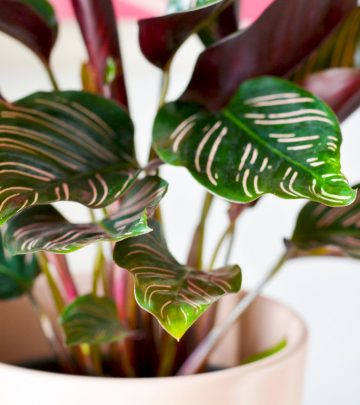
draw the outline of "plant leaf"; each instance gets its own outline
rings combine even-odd
[[[83,224],[74,224],[65,219],[56,209],[49,205],[33,207],[16,216],[9,221],[5,237],[5,245],[11,254],[23,254],[28,252],[47,251],[57,253],[68,253],[79,249],[91,243],[102,241],[118,241],[148,233],[152,230],[147,226],[147,218],[146,211],[153,211],[167,191],[167,183],[161,179],[154,176],[137,181],[123,197],[119,202],[119,206],[109,217],[97,223]]]
[[[357,0],[324,0],[320,1],[306,0],[276,0],[249,29],[227,38],[217,43],[203,51],[196,64],[193,76],[188,87],[183,96],[184,100],[201,103],[211,110],[219,110],[225,106],[233,96],[241,83],[248,79],[262,75],[269,75],[283,76],[290,73],[294,67],[313,51],[338,25],[342,20],[357,4]]]
[[[121,340],[127,337],[129,333],[119,321],[115,304],[113,300],[103,297],[98,297],[90,294],[79,297],[66,307],[61,315],[60,322],[64,329],[66,337],[66,345],[73,346],[83,344],[105,344]]]
[[[149,61],[160,68],[164,70],[169,62],[183,43],[188,39],[191,34],[195,33],[206,20],[211,17],[218,8],[222,4],[222,0],[213,0],[207,5],[184,11],[184,7],[189,7],[188,2],[185,6],[184,2],[172,2],[172,6],[169,10],[182,10],[180,11],[162,16],[145,19],[139,21],[139,41],[142,52]]]
[[[17,39],[32,50],[47,64],[49,63],[51,52],[56,40],[58,28],[55,14],[49,2],[45,0],[0,0],[0,30]]]
[[[267,193],[290,199],[306,198],[329,205],[341,206],[350,204],[354,199],[356,194],[340,171],[339,152],[341,141],[341,133],[335,114],[322,102],[306,91],[289,82],[274,77],[263,77],[248,81],[241,86],[230,104],[219,113],[212,113],[197,104],[179,101],[165,105],[160,111],[156,119],[153,134],[153,142],[156,150],[161,159],[168,163],[186,167],[195,179],[213,193],[234,202],[248,203]],[[342,180],[336,183],[331,181],[330,174]]]
[[[123,193],[131,185],[139,171],[134,157],[133,126],[128,114],[113,102],[92,94],[77,92],[54,92],[34,94],[13,104],[0,101],[0,187],[0,224],[4,222],[17,213],[30,206],[64,200],[76,201],[92,208],[100,208],[109,205]]]
[[[118,36],[115,14],[111,0],[72,0],[72,2],[81,30],[83,36],[95,77],[99,93],[116,101],[126,109],[128,105],[124,74]],[[109,66],[112,65],[112,81],[106,81]]]
[[[360,69],[350,68],[341,68],[322,71],[307,76],[302,85],[311,92],[326,102],[336,113],[340,121],[343,121],[347,118],[360,107]]]
[[[331,36],[302,63],[292,76],[292,79],[300,84],[302,84],[308,75],[327,69],[338,68],[351,68],[360,67],[360,7],[356,7],[344,20]]]
[[[0,300],[5,300],[19,297],[31,289],[34,281],[40,272],[37,261],[34,256],[30,255],[13,257],[8,255],[3,248],[3,243],[1,233],[0,236]]]
[[[253,363],[267,358],[276,354],[280,352],[287,347],[287,341],[288,340],[284,339],[279,342],[279,343],[272,347],[264,351],[251,356],[250,356],[242,362],[242,365]]]
[[[239,292],[241,285],[241,269],[237,266],[230,266],[211,272],[199,271],[180,264],[176,261],[169,251],[158,224],[151,221],[153,232],[135,239],[117,243],[114,252],[114,259],[118,265],[128,270],[135,279],[135,298],[141,307],[155,316],[165,330],[176,339],[179,340],[191,326],[211,304],[215,302],[225,294]]]
[[[351,206],[343,208],[332,208],[314,203],[310,203],[306,204],[299,214],[296,226],[291,241],[298,248],[312,255],[336,255],[351,256],[356,258],[360,258],[360,198],[358,194],[357,200]],[[335,176],[330,178],[335,182],[339,179]]]

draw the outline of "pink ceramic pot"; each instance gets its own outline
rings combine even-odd
[[[36,318],[25,299],[0,304],[0,401],[0,405],[160,405],[301,405],[307,338],[307,333],[303,321],[293,312],[283,305],[266,298],[259,298],[250,308],[217,349],[212,358],[212,363],[226,370],[186,377],[144,379],[121,379],[69,376],[46,372],[34,371],[11,365],[17,363],[51,356],[51,352],[40,332]],[[285,336],[289,344],[283,351],[264,360],[244,366],[236,366],[243,358],[266,349],[281,341]],[[234,296],[223,304],[222,311],[226,312],[234,303]]]

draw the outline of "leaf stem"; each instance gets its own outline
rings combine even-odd
[[[36,255],[41,270],[44,275],[45,276],[49,287],[58,313],[61,313],[65,305],[64,300],[56,283],[49,269],[48,262],[46,257],[44,253],[40,253]]]
[[[195,231],[192,241],[191,248],[189,253],[187,262],[189,266],[192,266],[198,269],[202,269],[202,261],[204,242],[206,223],[209,214],[214,198],[212,194],[206,193],[203,204],[200,221]]]
[[[220,340],[228,331],[260,294],[264,288],[280,270],[286,262],[286,261],[292,257],[293,251],[290,249],[283,254],[275,265],[271,270],[261,281],[255,289],[249,293],[242,299],[240,301],[223,323],[213,328],[207,336],[187,359],[178,372],[177,375],[191,375],[199,371]]]
[[[64,348],[54,328],[51,320],[44,309],[40,303],[35,297],[32,291],[29,291],[28,294],[29,301],[31,302],[33,308],[37,314],[40,326],[42,330],[43,334],[49,343],[51,347],[61,366],[65,372],[72,374],[74,373],[74,367],[71,358],[67,352]]]
[[[164,335],[163,346],[162,344],[163,349],[157,376],[162,377],[169,376],[173,368],[175,359],[177,352],[177,341],[171,336],[166,333]]]
[[[214,251],[210,262],[209,269],[211,270],[214,268],[216,261],[217,258],[224,243],[226,239],[232,235],[234,235],[235,224],[234,223],[230,223],[221,236],[216,246]],[[227,261],[226,259],[226,263],[227,265]]]
[[[54,91],[59,91],[60,89],[59,85],[55,76],[54,72],[51,67],[50,64],[46,63],[44,63],[44,66],[47,73],[52,86]]]
[[[67,303],[71,303],[74,299],[78,297],[78,291],[69,269],[66,258],[64,255],[55,254],[46,252],[45,255],[49,262],[53,265],[57,272],[62,282],[66,296]]]

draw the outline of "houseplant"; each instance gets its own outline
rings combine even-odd
[[[326,208],[318,203],[338,207],[351,205],[356,195],[340,172],[339,159],[340,131],[334,114],[324,103],[290,81],[261,75],[284,76],[311,89],[330,103],[342,120],[357,106],[359,74],[356,68],[357,34],[353,27],[359,16],[355,1],[318,2],[309,18],[310,3],[305,1],[277,1],[249,30],[229,36],[236,28],[233,2],[209,2],[191,10],[140,22],[140,42],[145,56],[164,71],[164,83],[158,116],[155,120],[153,150],[147,167],[139,169],[134,155],[131,120],[126,112],[127,100],[111,3],[73,1],[89,53],[90,62],[83,67],[84,89],[114,99],[118,104],[85,92],[57,92],[37,94],[15,103],[2,102],[1,123],[3,132],[1,212],[2,222],[6,224],[3,243],[12,254],[36,253],[36,259],[4,256],[2,295],[6,299],[28,292],[36,307],[36,298],[31,292],[32,282],[40,270],[48,277],[71,353],[60,358],[65,367],[79,373],[123,375],[129,376],[187,374],[198,370],[225,328],[212,329],[214,310],[209,310],[189,331],[179,343],[158,330],[150,315],[134,307],[133,298],[128,296],[132,281],[125,271],[105,261],[103,249],[99,250],[94,272],[93,295],[79,296],[64,257],[54,254],[72,251],[94,241],[116,241],[114,256],[116,263],[134,274],[136,299],[141,307],[152,314],[171,335],[179,339],[210,304],[226,293],[239,291],[241,280],[239,268],[231,265],[212,273],[218,251],[232,234],[239,215],[264,193],[272,193],[284,198],[305,198],[313,200],[304,210],[312,210],[328,228],[324,235],[310,220],[307,213],[301,215],[294,237],[286,245],[286,253],[266,281],[274,275],[286,260],[309,254],[356,254],[356,222],[334,223],[329,220],[351,214],[357,209]],[[206,218],[214,197],[206,195],[202,218],[196,231],[186,268],[173,260],[161,236],[161,212],[157,207],[168,186],[156,173],[161,170],[159,158],[168,163],[185,166],[201,184],[213,193],[234,202],[229,209],[229,225],[207,267],[203,265],[202,250]],[[51,10],[44,2],[2,1],[1,27],[31,47],[39,55],[56,87],[56,81],[49,65],[50,52],[56,36],[56,27]],[[181,100],[165,105],[166,89],[172,57],[185,38],[197,31],[207,47],[197,62],[193,77]],[[65,220],[49,203],[59,200],[74,200],[94,208],[106,208],[104,219],[95,218],[92,224],[74,225]],[[234,313],[236,319],[258,293],[258,288],[243,301]],[[61,279],[60,291],[47,268],[49,263],[55,267]],[[146,369],[131,361],[142,351],[146,359]],[[163,352],[156,357],[156,339],[161,339]],[[289,33],[290,16],[300,19]],[[274,25],[281,13],[285,25]],[[28,27],[23,25],[23,13],[27,13]],[[99,346],[110,344],[110,354]],[[339,83],[339,87],[329,86],[327,81]],[[307,36],[303,35],[304,20],[307,25]],[[139,330],[138,317],[142,319],[143,330]],[[264,54],[264,37],[269,46]],[[174,1],[169,7],[183,7]],[[339,53],[345,42],[347,51]],[[334,225],[345,227],[340,232]]]

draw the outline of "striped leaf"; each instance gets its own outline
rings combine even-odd
[[[360,195],[351,206],[339,208],[334,208],[328,207],[312,202],[305,205],[299,215],[294,233],[291,240],[294,245],[301,250],[313,255],[340,255],[360,258]],[[333,182],[337,181],[337,177],[332,177]],[[303,254],[299,251],[299,255]]]
[[[139,21],[139,38],[141,49],[145,57],[152,63],[162,69],[166,69],[168,64],[182,44],[193,34],[197,32],[206,26],[208,35],[216,35],[215,41],[236,30],[237,26],[237,19],[234,14],[238,8],[231,3],[229,7],[222,10],[223,4],[223,0],[213,0],[199,1],[193,6],[194,2],[174,0],[170,1],[168,10],[169,14],[163,16],[145,19]],[[216,16],[219,12],[220,16]]]
[[[77,298],[69,305],[65,308],[61,316],[60,321],[65,333],[67,346],[72,346],[84,344],[105,344],[121,340],[127,337],[129,333],[119,321],[115,304],[113,300],[103,297],[97,297],[93,295],[86,295]]]
[[[292,79],[301,84],[302,84],[308,75],[327,69],[338,68],[351,68],[360,67],[360,6],[352,11],[333,34],[315,51],[302,63],[292,76]]]
[[[55,15],[53,9],[47,0],[0,0],[0,30],[15,38],[31,49],[47,64],[49,63],[51,52],[56,40],[58,28]]]
[[[55,92],[51,93],[37,93],[12,104],[0,101],[0,223],[4,223],[12,216],[33,205],[51,203],[57,201],[75,201],[92,208],[100,208],[109,205],[121,195],[131,185],[138,173],[137,163],[134,157],[133,126],[128,114],[113,102],[91,94],[76,92]]]
[[[135,279],[135,298],[141,307],[155,316],[165,330],[178,341],[192,325],[210,305],[226,294],[238,292],[241,286],[241,269],[237,266],[229,266],[210,273],[193,269],[179,264],[170,253],[157,223],[152,222],[151,226],[154,230],[153,232],[138,238],[117,243],[114,252],[114,259],[118,265],[128,270]]]
[[[341,141],[341,132],[335,115],[325,104],[308,92],[289,82],[277,78],[263,77],[246,82],[242,85],[229,105],[218,113],[212,113],[196,104],[179,101],[165,105],[158,114],[153,131],[153,142],[159,156],[167,163],[186,167],[197,181],[215,194],[235,202],[248,203],[267,193],[290,199],[305,198],[329,205],[340,206],[351,204],[356,194],[340,171],[339,152]],[[336,177],[339,181],[333,182],[332,177]]]
[[[340,24],[344,17],[357,6],[357,0],[275,0],[252,26],[246,30],[230,36],[208,48],[200,55],[195,67],[193,76],[183,97],[184,100],[201,103],[211,110],[219,110],[227,105],[236,92],[240,84],[246,80],[263,75],[271,75],[280,76],[289,75],[297,65],[320,45],[333,31]]]
[[[118,241],[148,233],[152,230],[147,226],[147,216],[146,211],[152,212],[167,191],[167,183],[158,177],[150,177],[137,181],[120,201],[117,209],[107,218],[97,223],[83,224],[73,224],[66,220],[56,209],[49,205],[33,207],[9,220],[5,238],[5,245],[11,254],[23,254],[28,252],[45,251],[57,253],[68,253],[79,249],[89,244],[100,241]]]
[[[34,281],[40,272],[37,261],[34,256],[29,255],[23,256],[9,256],[3,247],[2,235],[0,233],[0,300],[4,300],[16,298],[31,290]]]

